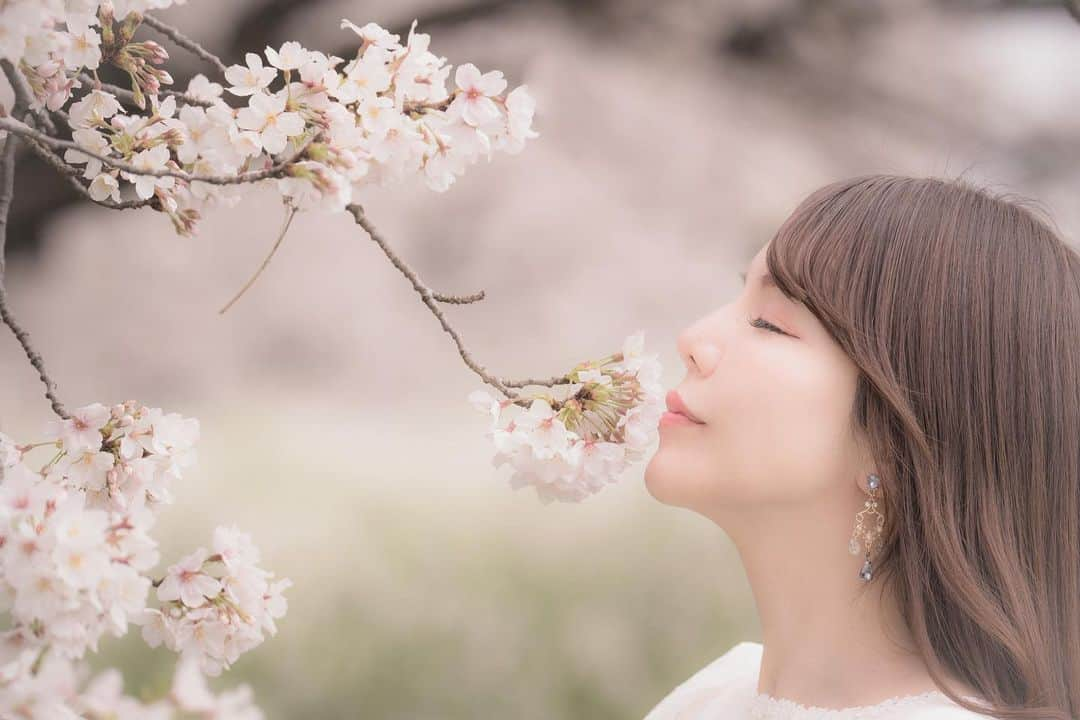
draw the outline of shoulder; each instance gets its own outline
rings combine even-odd
[[[763,650],[763,644],[746,640],[733,645],[729,650],[694,674],[687,682],[715,677],[728,677],[730,673],[742,674],[753,672],[755,684]]]
[[[649,713],[644,720],[665,720],[678,717],[692,708],[696,709],[703,708],[707,704],[721,703],[720,707],[728,707],[737,700],[749,700],[756,692],[758,673],[763,647],[760,642],[742,641],[733,646],[729,650],[700,669],[665,696]]]

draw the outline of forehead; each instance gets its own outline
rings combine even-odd
[[[768,245],[758,251],[748,264],[746,271],[739,273],[746,285],[759,285],[764,288],[777,288],[772,276],[768,271],[766,257]]]
[[[767,270],[766,258],[769,246],[767,243],[755,254],[748,264],[748,273],[757,275],[764,274]]]
[[[768,249],[768,243],[758,251],[748,264],[746,271],[739,273],[747,289],[758,288],[768,296],[776,296],[789,305],[802,308],[806,306],[802,302],[786,294],[778,287],[774,278],[769,271],[766,260]]]

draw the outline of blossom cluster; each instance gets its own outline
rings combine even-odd
[[[245,55],[244,63],[228,66],[221,84],[200,73],[192,78],[179,102],[172,93],[160,100],[161,88],[173,80],[161,66],[169,55],[153,40],[133,40],[144,10],[171,5],[169,0],[11,0],[0,5],[0,54],[21,67],[39,105],[54,110],[68,107],[73,143],[100,156],[132,165],[141,172],[177,171],[218,178],[285,165],[282,176],[257,181],[274,182],[285,203],[300,209],[344,210],[365,184],[389,185],[419,176],[433,190],[443,192],[481,155],[490,161],[494,150],[519,153],[526,140],[539,136],[531,127],[535,104],[524,85],[506,93],[507,81],[499,70],[482,73],[471,62],[457,67],[448,91],[451,66],[429,50],[430,35],[416,32],[415,20],[405,42],[373,22],[360,27],[344,18],[340,25],[357,36],[356,56],[346,59],[311,50],[294,41]],[[73,149],[66,149],[64,161],[81,166],[88,193],[98,202],[117,203],[126,183],[137,196],[169,215],[178,233],[190,235],[207,205],[237,203],[239,185],[133,173]],[[96,85],[83,70],[95,70],[104,62],[123,69],[130,78],[133,108],[125,107],[114,93]]]
[[[173,501],[172,486],[194,461],[199,421],[128,402],[109,407],[96,403],[78,409],[67,418],[50,422],[43,442],[20,446],[0,432],[0,609],[6,616],[8,629],[0,633],[0,717],[77,717],[81,706],[93,717],[126,716],[114,707],[111,715],[100,707],[107,701],[122,704],[113,675],[100,676],[80,694],[77,680],[86,651],[96,652],[102,635],[123,636],[131,624],[141,625],[143,636],[152,647],[163,642],[190,665],[176,671],[187,687],[198,687],[190,672],[214,675],[276,630],[274,619],[282,617],[287,606],[280,592],[291,584],[288,579],[272,581],[272,574],[257,567],[258,553],[248,536],[231,525],[214,530],[212,555],[203,547],[173,566],[157,582],[148,576],[161,559],[157,543],[150,533],[162,508]],[[42,466],[30,465],[28,457],[37,448],[53,448],[53,457]],[[147,607],[148,593],[156,584],[160,608]],[[218,577],[209,569],[216,563],[225,569]],[[160,707],[178,709],[175,698]],[[237,695],[231,694],[226,702],[235,703]]]
[[[641,459],[646,448],[655,440],[658,422],[664,408],[663,390],[659,380],[661,368],[656,355],[643,355],[644,333],[639,331],[625,339],[621,351],[599,361],[579,364],[567,376],[569,386],[577,388],[561,401],[549,395],[498,400],[485,390],[475,390],[467,397],[473,407],[488,416],[492,422],[484,435],[493,442],[496,452],[492,462],[496,469],[507,463],[514,469],[509,483],[514,490],[532,485],[542,503],[579,502],[616,481],[630,463]],[[523,401],[530,404],[504,423],[503,415],[510,406],[521,406]]]
[[[161,609],[147,609],[142,632],[144,640],[153,648],[163,643],[173,651],[191,653],[199,660],[201,672],[216,677],[243,653],[264,641],[264,633],[277,634],[275,619],[283,616],[288,605],[281,592],[293,584],[288,578],[272,581],[272,573],[258,567],[259,554],[250,537],[233,526],[220,526],[213,533],[213,554],[202,546],[172,566],[157,590],[157,598],[162,604]],[[214,566],[221,566],[219,573],[213,570]]]

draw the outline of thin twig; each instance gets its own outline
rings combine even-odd
[[[55,414],[67,420],[71,416],[55,394],[55,384],[49,377],[44,367],[41,356],[35,351],[30,343],[29,335],[19,325],[8,309],[6,291],[2,283],[0,283],[0,317],[7,326],[12,330],[34,368],[38,371],[40,379],[46,387],[45,396],[50,402],[51,407]]]
[[[509,387],[523,387],[535,385],[551,386],[573,384],[568,377],[564,376],[556,376],[546,379],[507,380],[503,380],[503,383]]]
[[[134,96],[134,92],[126,88],[112,84],[101,82],[88,73],[84,72],[79,75],[79,79],[91,83],[95,88],[112,93],[118,98],[137,106]],[[213,107],[214,103],[200,99],[183,92],[160,87],[157,95],[173,96],[184,103],[209,108]]]
[[[433,292],[432,295],[435,300],[449,304],[467,304],[480,301],[485,298],[485,292],[482,290],[472,295],[466,296],[454,296]]]
[[[508,387],[522,387],[526,385],[549,385],[570,384],[566,377],[552,378],[546,381],[534,380],[513,382],[501,380],[489,374],[484,367],[475,362],[465,347],[459,335],[447,320],[442,310],[436,303],[438,299],[453,297],[434,293],[421,282],[416,272],[400,259],[367,218],[361,205],[354,203],[345,206],[357,222],[380,248],[391,262],[411,283],[423,302],[435,316],[445,331],[451,336],[465,364],[487,383],[497,389],[516,404],[527,406],[527,401]],[[482,297],[483,292],[475,294]]]
[[[4,277],[5,269],[4,252],[9,212],[14,193],[15,155],[18,139],[14,134],[9,134],[5,139],[2,154],[0,154],[0,319],[11,329],[46,388],[45,395],[50,401],[53,411],[59,416],[66,419],[70,417],[63,405],[54,394],[55,385],[47,375],[41,357],[33,348],[28,335],[17,322],[8,308]]]
[[[202,182],[219,185],[244,184],[284,175],[289,165],[301,157],[310,143],[314,141],[317,135],[310,137],[288,158],[262,170],[228,175],[199,175],[177,170],[161,169],[143,169],[111,157],[99,154],[73,142],[54,138],[11,118],[0,117],[0,128],[15,134],[34,139],[54,148],[65,149],[72,149],[132,175],[154,177],[172,177],[190,182]]]
[[[143,22],[152,28],[171,39],[178,46],[189,51],[204,60],[214,65],[223,78],[225,74],[226,67],[220,59],[193,40],[187,37],[171,26],[166,24],[152,15],[143,14]]]
[[[261,265],[246,283],[226,305],[219,310],[219,314],[224,314],[242,295],[257,279],[268,265],[281,244],[294,217],[297,211],[296,206],[289,206],[285,220],[277,238],[269,253],[265,258]]]

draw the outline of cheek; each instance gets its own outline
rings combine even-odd
[[[729,409],[722,430],[726,432],[724,447],[731,476],[739,479],[740,483],[755,488],[758,498],[770,497],[779,500],[797,500],[811,497],[834,485],[846,464],[851,442],[850,429],[850,411],[855,389],[855,375],[845,357],[807,350],[806,346],[792,346],[792,352],[780,352],[788,348],[775,348],[777,352],[758,355],[754,370],[737,383],[730,377],[724,387]]]
[[[646,469],[646,484],[651,494],[665,503],[703,510],[774,501],[785,502],[811,497],[834,484],[844,469],[850,442],[848,427],[856,376],[846,358],[804,347],[774,347],[779,343],[731,354],[700,389],[697,402],[710,411],[710,422],[703,426],[661,428],[660,448]]]

